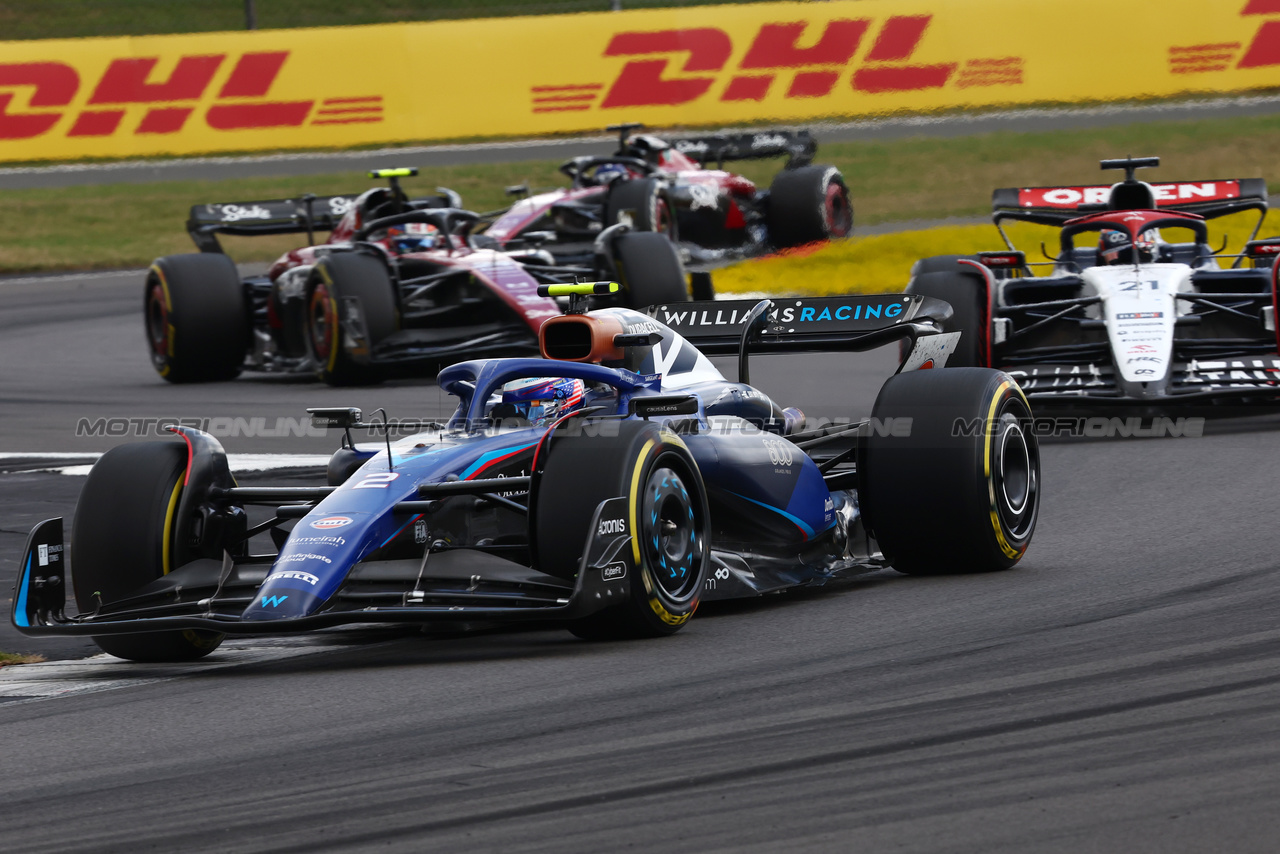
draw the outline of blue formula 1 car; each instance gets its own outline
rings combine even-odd
[[[582,311],[582,304],[541,327],[541,357],[466,361],[443,370],[437,380],[459,403],[447,424],[419,424],[402,440],[356,446],[349,431],[370,426],[356,409],[312,409],[314,419],[345,430],[323,486],[238,487],[216,439],[190,428],[172,427],[184,441],[125,444],[106,453],[91,471],[77,506],[67,559],[60,519],[47,520],[32,532],[20,571],[11,620],[24,634],[89,634],[105,651],[130,660],[193,660],[213,650],[225,635],[295,633],[343,624],[556,621],[588,639],[667,635],[684,626],[702,600],[752,596],[892,565],[906,574],[998,570],[1017,564],[1032,537],[1039,504],[1039,461],[1026,400],[1007,374],[984,368],[943,368],[958,334],[940,332],[951,308],[933,297],[897,295],[708,302]],[[815,351],[844,354],[899,339],[913,342],[899,371],[883,384],[871,420],[806,429],[799,411],[782,408],[749,384],[749,353]],[[738,354],[739,381],[723,378],[706,354]],[[548,296],[602,289],[599,285],[543,286]],[[65,613],[68,573],[78,613]]]

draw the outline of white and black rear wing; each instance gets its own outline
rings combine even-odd
[[[315,196],[307,195],[299,198],[195,205],[191,208],[187,229],[197,247],[203,252],[222,252],[216,236],[218,233],[243,236],[255,236],[292,233],[312,233],[316,231],[331,231],[355,202],[358,194]]]
[[[726,162],[787,156],[786,168],[795,168],[810,164],[817,149],[817,144],[808,130],[790,131],[783,130],[691,137],[671,140],[671,146],[688,157],[704,165],[713,163],[719,166]]]
[[[948,302],[920,295],[901,293],[823,297],[774,297],[755,334],[749,337],[752,353],[814,352],[867,350],[896,340],[940,333],[953,312]],[[645,310],[652,318],[674,330],[707,355],[740,355],[746,323],[760,299],[745,299],[679,303],[651,306]]]
[[[1005,188],[994,190],[992,198],[993,219],[998,226],[1004,219],[1056,226],[1076,217],[1107,209],[1112,185],[1088,186]],[[1212,180],[1151,184],[1157,208],[1198,214],[1208,219],[1248,210],[1266,212],[1268,205],[1268,193],[1265,179],[1216,179]]]

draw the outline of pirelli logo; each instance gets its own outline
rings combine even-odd
[[[290,50],[232,54],[183,55],[162,65],[160,57],[130,57],[113,59],[98,79],[85,81],[75,67],[62,62],[50,61],[0,64],[0,140],[25,140],[49,134],[62,123],[62,135],[71,138],[109,137],[116,135],[162,136],[180,133],[193,122],[201,122],[214,131],[235,131],[323,125],[382,122],[383,116],[382,95],[285,100],[271,97],[272,87],[289,58]]]

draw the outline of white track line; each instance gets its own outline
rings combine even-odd
[[[280,469],[326,467],[331,455],[301,454],[227,454],[228,464],[233,472],[250,472]],[[79,459],[98,459],[102,452],[87,452],[81,453],[67,452],[27,453],[5,452],[0,454],[0,461]],[[87,475],[92,464],[63,466],[53,465],[47,468],[33,469],[29,471],[52,472],[70,475]]]

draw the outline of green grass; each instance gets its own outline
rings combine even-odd
[[[186,33],[237,30],[246,28],[245,0],[45,0],[0,0],[0,39],[11,40]],[[432,20],[610,11],[611,0],[401,0],[254,0],[257,27],[261,29],[375,24]],[[623,0],[624,9],[704,5],[745,0]]]
[[[1097,163],[1102,157],[1160,154],[1166,166],[1145,175],[1162,180],[1265,177],[1280,182],[1280,117],[1252,117],[1227,120],[1152,123],[1093,130],[1026,134],[1002,133],[951,139],[909,139],[886,143],[849,143],[820,146],[819,160],[840,166],[851,189],[859,224],[987,215],[992,189],[1003,186],[1103,183],[1115,174],[1099,172]],[[97,186],[5,192],[0,207],[0,272],[12,272],[142,266],[160,255],[193,250],[183,226],[191,204],[358,191],[374,183],[355,171],[349,174],[263,179]],[[467,207],[482,211],[506,206],[502,187],[527,181],[536,188],[563,185],[556,160],[430,168],[404,185],[412,193],[429,194],[435,186],[449,186],[461,193]],[[270,260],[298,242],[295,236],[224,241],[235,260]],[[765,186],[780,166],[777,161],[736,164],[732,167]]]
[[[37,663],[45,660],[43,656],[39,655],[30,655],[16,654],[0,652],[0,668],[7,665]]]

